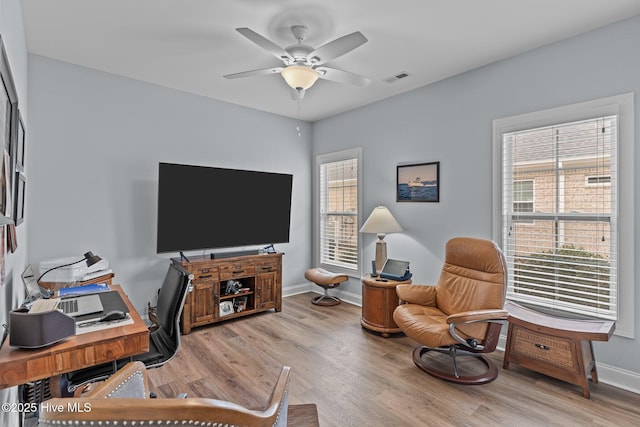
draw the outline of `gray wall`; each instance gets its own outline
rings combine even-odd
[[[434,283],[439,276],[445,241],[454,236],[492,237],[492,120],[499,118],[630,92],[640,93],[640,18],[634,18],[453,77],[429,86],[318,122],[313,125],[313,156],[356,146],[363,146],[364,220],[376,205],[385,204],[404,228],[405,232],[386,236],[390,257],[410,260],[415,283]],[[441,161],[441,203],[395,203],[396,164],[408,161]],[[599,363],[631,372],[638,384],[640,372],[637,356],[640,351],[640,337],[634,340],[614,337],[609,343],[595,343],[596,357]],[[374,256],[374,236],[365,235],[364,268]],[[640,108],[636,105],[636,142],[639,134]],[[638,213],[638,193],[621,196],[635,198],[635,208]],[[640,307],[640,293],[636,284],[635,305]],[[351,292],[357,292],[357,279],[348,285]],[[638,251],[640,227],[636,227],[635,246]],[[636,143],[635,164],[640,164],[640,151]],[[640,332],[640,315],[636,314],[635,330]],[[640,281],[640,267],[636,264],[635,279]]]
[[[30,129],[28,197],[29,207],[27,214],[31,225],[29,262],[37,266],[41,260],[79,255],[89,250],[108,259],[115,274],[115,283],[121,283],[141,314],[162,282],[171,254],[157,255],[155,250],[158,161],[287,173],[294,175],[291,233],[291,243],[277,245],[277,249],[284,252],[283,271],[284,287],[302,282],[304,270],[310,263],[310,171],[310,124],[302,124],[302,137],[297,136],[297,121],[37,56],[29,55],[30,115],[34,124]],[[255,206],[257,215],[269,206]],[[185,209],[189,209],[189,201],[185,199]]]
[[[28,129],[29,125],[29,118],[27,104],[27,54],[20,0],[0,0],[0,33],[8,58],[14,82],[18,95],[19,106],[27,131],[27,141],[29,137]],[[27,240],[29,221],[26,220],[16,228],[18,247],[16,253],[5,253],[5,282],[0,287],[0,324],[7,323],[8,312],[20,304],[24,296],[24,291],[20,278],[27,255]],[[17,398],[17,387],[6,389],[0,389],[0,402],[15,402]],[[17,414],[3,411],[0,415],[0,426],[18,425]],[[26,172],[28,175],[28,164]]]

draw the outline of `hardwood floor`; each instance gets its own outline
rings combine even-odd
[[[255,409],[264,407],[282,365],[292,366],[292,375],[289,400],[291,404],[316,403],[321,426],[568,426],[617,426],[638,425],[640,418],[640,396],[605,384],[591,384],[591,399],[584,399],[580,388],[512,365],[509,370],[501,369],[503,353],[497,352],[490,357],[500,368],[499,377],[492,383],[479,386],[461,386],[440,381],[420,371],[412,362],[411,353],[417,343],[402,335],[385,339],[360,327],[361,308],[345,303],[330,308],[310,304],[311,293],[284,298],[281,313],[269,312],[196,329],[182,338],[182,346],[176,358],[161,368],[149,370],[150,387],[161,397],[170,397],[185,391],[190,396],[210,397],[231,401]]]

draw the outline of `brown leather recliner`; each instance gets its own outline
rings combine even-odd
[[[455,238],[447,242],[445,260],[439,280],[435,286],[415,285],[398,285],[396,289],[399,298],[403,303],[396,308],[393,315],[394,321],[405,334],[422,344],[413,351],[413,362],[424,371],[443,380],[464,384],[483,384],[494,380],[498,374],[498,368],[482,354],[495,351],[502,324],[506,321],[508,313],[503,308],[505,297],[507,276],[504,256],[498,246],[492,241],[474,238]],[[471,370],[469,374],[460,374],[456,358],[459,354],[475,356],[480,362],[481,372]],[[449,370],[443,369],[432,359],[435,354],[426,354],[431,351],[442,352],[451,355],[453,366]]]

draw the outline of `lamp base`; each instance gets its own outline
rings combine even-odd
[[[387,251],[386,242],[383,240],[378,240],[376,243],[376,254],[375,258],[377,274],[381,272],[385,263],[387,259]]]

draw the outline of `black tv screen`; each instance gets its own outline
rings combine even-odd
[[[157,229],[157,249],[158,253],[280,243],[289,242],[292,184],[292,175],[285,174],[166,163],[159,163]]]

